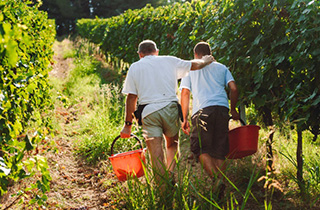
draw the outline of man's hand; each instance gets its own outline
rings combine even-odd
[[[235,120],[239,120],[240,118],[240,116],[238,112],[234,109],[231,110],[232,119]]]
[[[216,61],[212,55],[206,55],[201,58],[203,59],[205,64],[207,65],[215,61]]]
[[[131,134],[131,130],[132,126],[130,125],[131,126],[124,125],[124,126],[121,132],[120,133],[120,137],[123,138],[129,138]]]
[[[192,60],[192,64],[190,70],[198,70],[203,68],[208,65],[214,61],[215,61],[214,57],[211,55],[206,55],[204,56],[200,59],[196,59]]]
[[[186,135],[189,135],[190,133],[190,127],[189,122],[185,119],[183,123],[182,122],[181,127],[183,131]]]

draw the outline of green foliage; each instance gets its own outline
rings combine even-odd
[[[312,1],[308,3],[299,0],[291,1],[275,1],[271,2],[261,1],[248,2],[239,0],[230,5],[227,3],[220,7],[218,14],[223,14],[218,26],[221,30],[213,46],[221,55],[222,60],[230,65],[239,85],[242,100],[249,104],[253,104],[263,118],[265,126],[272,125],[274,120],[280,125],[287,121],[295,123],[298,134],[307,129],[314,133],[314,141],[319,133],[320,107],[320,85],[318,77],[319,61],[318,50],[314,46],[318,45],[320,32],[319,12],[320,1]],[[297,174],[299,186],[303,186],[303,175],[302,139],[298,138],[297,153]],[[303,194],[307,191],[300,189]]]
[[[276,1],[216,0],[199,1],[195,0],[191,2],[179,3],[168,6],[154,8],[150,5],[138,10],[129,10],[118,16],[106,19],[84,20],[78,20],[77,28],[81,36],[99,45],[109,59],[115,60],[116,58],[128,63],[132,63],[139,59],[136,53],[138,44],[145,39],[152,39],[157,43],[161,54],[169,54],[188,59],[192,58],[192,48],[196,42],[203,40],[211,44],[216,59],[230,67],[240,91],[240,102],[255,107],[257,114],[256,118],[262,118],[263,124],[267,126],[276,124],[282,126],[288,122],[295,124],[298,132],[308,130],[313,132],[315,141],[320,131],[320,85],[319,76],[320,52],[319,48],[320,36],[320,1],[313,1],[307,2],[303,0]],[[298,139],[297,156],[299,182],[303,182],[302,171],[302,139]]]
[[[32,157],[32,155],[39,144],[45,140],[46,129],[38,128],[36,132],[31,135],[25,129],[29,126],[31,122],[38,125],[43,125],[48,123],[40,113],[42,108],[50,106],[49,87],[47,79],[49,69],[48,67],[53,54],[52,47],[55,35],[54,23],[52,20],[48,20],[46,14],[38,10],[38,5],[30,6],[32,2],[24,1],[9,0],[0,2],[0,70],[1,74],[0,79],[0,154],[1,158],[0,179],[1,183],[0,190],[0,195],[6,192],[8,184],[26,177],[32,177],[37,171],[41,172],[42,179],[37,184],[26,190],[37,189],[43,194],[49,189],[49,184],[50,176],[47,170],[48,167],[44,158],[37,156]]]
[[[75,66],[66,81],[58,80],[60,94],[66,94],[61,96],[61,100],[69,110],[78,109],[81,114],[75,115],[78,119],[72,122],[70,133],[66,131],[66,138],[77,141],[75,153],[82,155],[91,163],[102,163],[109,155],[111,141],[118,135],[123,125],[124,103],[124,97],[120,93],[119,83],[114,84],[112,79],[103,82],[101,77],[106,73],[110,73],[111,69],[100,69],[92,50],[94,47],[84,43],[75,46],[76,52],[74,56]],[[312,198],[309,202],[315,202],[315,205],[308,203],[301,204],[299,199],[295,197],[298,190],[294,184],[295,178],[288,177],[283,171],[288,169],[287,165],[278,166],[280,164],[289,163],[287,159],[276,155],[286,147],[294,156],[295,138],[291,137],[295,133],[286,127],[287,137],[275,136],[274,154],[276,158],[275,165],[282,171],[273,178],[270,174],[270,179],[275,179],[280,182],[270,182],[264,189],[264,182],[255,182],[257,170],[265,171],[264,160],[264,140],[268,132],[261,128],[260,135],[259,150],[254,156],[232,161],[227,172],[231,190],[227,192],[226,202],[229,209],[243,208],[248,209],[264,209],[263,200],[265,200],[265,209],[289,209],[299,206],[302,210],[307,205],[319,206],[319,202],[316,185],[319,179],[315,178],[310,178]],[[210,200],[211,186],[207,181],[207,177],[195,168],[200,165],[187,162],[186,157],[181,157],[181,162],[185,162],[188,166],[192,165],[191,169],[187,169],[180,165],[177,170],[176,176],[178,184],[175,188],[176,209],[201,209],[197,206],[207,209],[214,206],[214,202]],[[119,208],[133,209],[139,205],[151,209],[161,206],[158,202],[157,193],[152,180],[146,183],[142,177],[139,183],[131,182],[130,190],[125,187],[129,182],[121,183],[109,178],[106,182],[121,185],[118,196],[109,195],[115,203],[109,205],[115,205]],[[317,177],[317,163],[312,164],[312,160],[318,156],[310,157],[319,146],[319,142],[311,143],[312,135],[306,131],[306,152],[304,157],[306,169],[311,171],[310,176]],[[117,142],[115,152],[129,151],[127,139]],[[252,120],[256,115],[255,109],[251,106],[250,113]],[[188,150],[189,146],[181,147],[182,156]],[[252,171],[256,164],[259,169]],[[108,193],[112,191],[112,188],[107,187]],[[270,190],[274,190],[274,195],[270,194]],[[148,178],[152,179],[152,175],[148,174]],[[151,173],[148,168],[146,173]],[[83,41],[77,40],[77,44]],[[118,79],[122,75],[116,75]],[[291,169],[292,175],[295,169]],[[70,90],[61,91],[66,88]],[[202,176],[196,179],[197,175]],[[64,86],[67,81],[68,86]],[[283,192],[278,189],[283,188]]]
[[[145,176],[140,179],[128,179],[127,184],[127,190],[122,190],[119,194],[119,199],[125,202],[124,206],[119,205],[119,208],[134,209],[184,209],[188,210],[203,209],[224,209],[224,207],[229,206],[229,209],[245,209],[250,208],[247,203],[249,198],[255,198],[251,191],[258,178],[259,174],[255,168],[250,170],[248,174],[249,176],[247,182],[243,184],[244,188],[240,189],[226,177],[225,177],[232,190],[226,191],[223,201],[218,199],[218,192],[213,188],[214,186],[211,179],[204,179],[204,171],[193,171],[193,168],[187,165],[183,165],[183,162],[177,161],[177,171],[174,179],[176,183],[172,182],[172,177],[167,173],[161,178],[164,192],[161,191],[158,186],[154,184],[155,180],[153,175],[156,171],[152,172],[152,169],[145,166]]]
[[[319,51],[317,47],[319,43],[320,23],[319,1],[312,1],[308,3],[302,0],[296,1],[276,1],[272,2],[260,1],[229,1],[225,0],[217,1],[195,1],[155,8],[149,5],[142,9],[136,10],[129,10],[118,16],[106,19],[83,19],[78,21],[77,28],[80,35],[101,46],[107,57],[120,59],[130,64],[138,59],[136,52],[138,43],[145,39],[152,39],[157,43],[161,54],[169,54],[188,59],[192,58],[192,49],[195,43],[201,40],[208,41],[211,45],[217,60],[228,65],[236,80],[240,90],[240,100],[247,104],[253,104],[261,116],[271,112],[274,119],[280,123],[288,120],[298,124],[300,130],[310,129],[316,136],[319,132],[320,108],[320,82],[317,73],[319,66]]]
[[[81,129],[78,131],[81,136],[77,144],[77,148],[76,153],[80,154],[81,156],[85,157],[88,162],[95,163],[101,159],[107,159],[110,155],[110,147],[113,140],[119,134],[120,126],[123,124],[124,108],[123,106],[119,106],[119,104],[124,104],[124,98],[121,93],[119,87],[114,85],[102,85],[100,92],[98,88],[92,89],[95,96],[94,100],[89,102],[92,106],[90,111],[84,116],[79,120],[80,125]],[[120,141],[115,145],[115,152],[119,152],[121,147],[122,146],[129,145],[130,142],[126,140]],[[130,145],[134,145],[137,142],[132,142],[135,143]],[[128,152],[130,149],[126,148]]]
[[[74,67],[69,73],[67,78],[61,82],[60,87],[57,87],[57,81],[52,81],[55,85],[61,102],[63,103],[65,108],[80,107],[83,112],[74,123],[78,124],[79,129],[71,130],[79,135],[77,139],[75,152],[83,157],[89,162],[94,164],[101,160],[106,159],[110,154],[110,146],[115,137],[119,135],[119,131],[123,125],[124,107],[120,105],[124,103],[124,97],[119,86],[119,82],[121,82],[122,75],[115,70],[97,60],[96,47],[84,40],[76,39],[75,46],[71,46],[66,52],[71,52],[74,63]],[[114,152],[118,152],[129,151],[138,142],[134,141],[131,142],[126,139],[119,139],[115,145]]]
[[[296,143],[294,144],[291,142],[296,142],[297,136],[295,135],[290,136],[290,140],[284,140],[280,142],[276,142],[274,146],[275,149],[275,153],[279,153],[279,161],[280,165],[279,167],[281,172],[279,177],[279,179],[288,180],[290,191],[292,191],[288,193],[294,194],[297,190],[292,188],[293,182],[297,187],[299,184],[303,186],[302,190],[304,191],[304,199],[308,204],[313,205],[319,200],[320,172],[319,168],[320,164],[319,159],[319,154],[316,152],[319,148],[319,142],[313,142],[312,137],[310,133],[304,130],[303,135],[303,139],[305,139],[303,150],[304,150],[303,162],[304,162],[303,166],[305,179],[304,179],[303,183],[296,178],[297,162],[295,159],[296,154],[295,149]],[[280,138],[285,138],[283,137],[277,137]]]
[[[318,51],[315,46],[318,45],[320,32],[319,11],[320,4],[319,1],[312,1],[308,4],[303,1],[276,1],[272,2],[258,1],[251,2],[245,1],[235,1],[233,5],[226,4],[220,8],[220,21],[218,26],[221,30],[215,40],[212,40],[213,48],[217,50],[221,56],[222,61],[228,64],[233,71],[239,85],[242,100],[248,103],[254,103],[257,110],[263,110],[263,108],[267,108],[271,110],[275,119],[284,120],[289,120],[296,123],[303,130],[310,128],[316,134],[319,132],[320,92],[319,80],[317,76],[319,61]]]
[[[101,49],[105,52],[106,56],[112,59],[116,58],[121,59],[125,62],[132,63],[138,59],[137,51],[137,47],[140,41],[144,39],[152,39],[157,43],[161,54],[174,54],[184,58],[188,58],[192,56],[192,52],[194,40],[190,40],[188,31],[192,31],[193,27],[197,20],[196,18],[199,14],[199,12],[195,11],[190,3],[182,4],[177,3],[173,5],[155,8],[149,5],[142,9],[138,10],[128,10],[124,13],[118,16],[103,20],[99,19],[92,20],[86,19],[79,20],[77,24],[77,30],[82,37],[86,38],[95,43],[101,45]]]

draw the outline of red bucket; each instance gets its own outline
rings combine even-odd
[[[144,154],[146,149],[142,147],[141,141],[134,135],[132,133],[130,137],[134,137],[139,143],[141,147],[141,149],[126,152],[113,155],[113,148],[114,144],[120,137],[121,136],[117,136],[113,142],[111,146],[111,157],[108,158],[111,162],[114,171],[119,181],[125,181],[130,177],[140,177],[144,175],[143,164],[145,164],[145,156]]]
[[[227,156],[225,156],[229,159],[237,159],[245,157],[253,154],[257,151],[258,145],[258,140],[260,127],[255,125],[246,125],[245,124],[241,119],[241,121],[244,125],[233,129],[228,132],[229,142],[229,152]]]

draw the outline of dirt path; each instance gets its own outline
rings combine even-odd
[[[106,187],[101,187],[105,179],[112,178],[112,175],[107,173],[107,169],[103,168],[103,163],[97,166],[92,166],[86,165],[85,161],[75,155],[73,145],[76,138],[76,132],[74,132],[77,128],[74,122],[78,119],[77,115],[80,115],[82,111],[80,106],[74,105],[76,106],[66,108],[62,107],[56,107],[55,113],[61,124],[63,134],[59,138],[55,140],[59,153],[48,153],[48,161],[52,178],[51,186],[51,190],[48,194],[48,203],[53,207],[57,207],[63,209],[102,209],[106,208],[109,200],[108,195],[106,191]],[[66,45],[71,44],[66,39],[61,42],[55,44],[54,48],[55,54],[54,59],[56,62],[49,76],[64,79],[72,67],[72,59],[63,59],[63,52]]]
[[[64,58],[63,55],[68,46],[72,44],[68,39],[65,39],[61,42],[55,42],[53,47],[54,55],[53,57],[54,63],[53,63],[51,72],[49,72],[50,77],[55,77],[63,79],[67,76],[71,68],[72,70],[73,66],[73,59],[71,58]]]

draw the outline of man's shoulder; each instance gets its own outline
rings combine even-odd
[[[160,55],[155,57],[158,59],[169,60],[175,60],[179,59],[175,56],[169,55]]]
[[[138,67],[136,66],[140,65],[138,64],[142,62],[142,60],[137,60],[139,61],[134,62],[131,64],[129,69],[133,69]]]
[[[190,75],[199,75],[208,74],[209,72],[213,73],[222,72],[222,71],[224,72],[228,70],[228,69],[224,64],[217,62],[212,62],[212,63],[206,66],[201,70],[197,71],[192,71],[191,70]]]
[[[164,64],[165,65],[171,65],[173,67],[182,61],[180,58],[174,56],[168,55],[160,55],[158,56],[154,56],[156,57],[152,58],[151,62]]]
[[[212,66],[220,68],[228,69],[224,64],[217,62],[213,62],[208,66]]]

